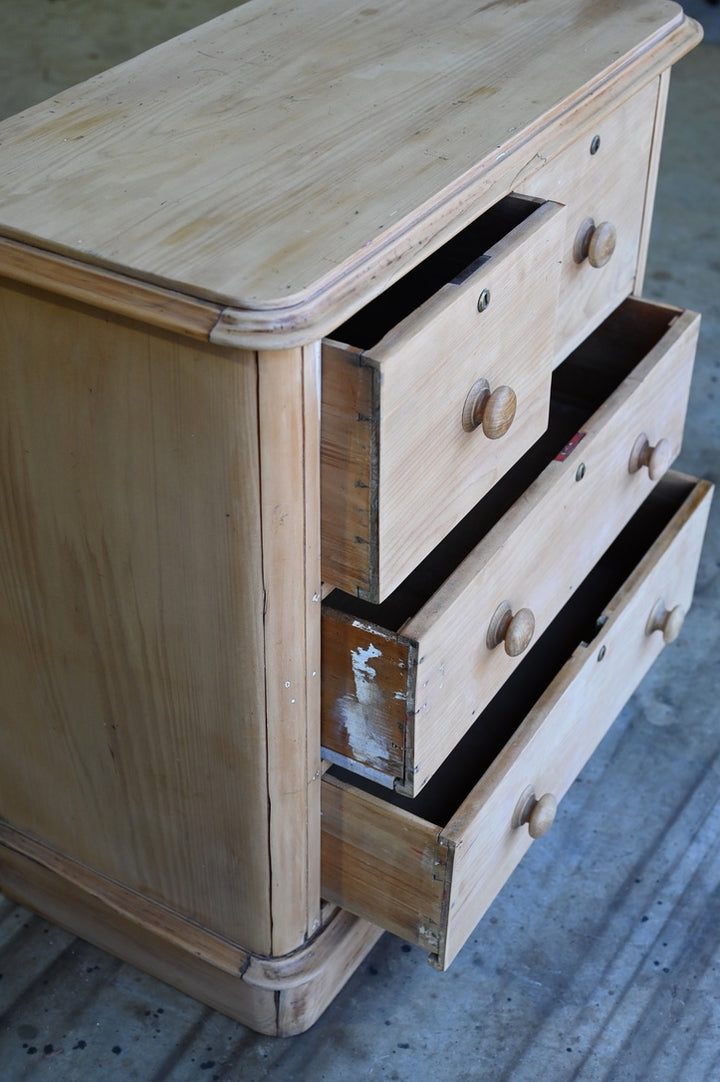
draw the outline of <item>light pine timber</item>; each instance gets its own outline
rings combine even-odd
[[[289,956],[278,958],[255,955],[200,926],[177,916],[175,912],[95,873],[0,823],[0,871],[5,892],[53,921],[257,1031],[272,1036],[289,1036],[303,1031],[317,1019],[381,935],[382,930],[330,905],[324,906],[321,915],[322,933]]]
[[[564,208],[546,202],[489,249],[486,261],[462,283],[448,283],[361,355],[352,345],[345,350],[332,342],[323,347],[323,427],[322,448],[323,580],[376,602],[384,599],[546,429],[555,336],[559,264]],[[503,437],[489,440],[480,427],[471,433],[463,430],[463,408],[468,394],[478,379],[486,379],[493,391],[508,384],[518,397],[515,420]],[[478,312],[478,296],[487,288],[492,298],[486,310]]]
[[[323,888],[326,897],[430,951],[431,961],[441,969],[448,966],[532,841],[527,829],[511,827],[517,802],[530,784],[539,797],[547,793],[560,800],[664,645],[662,633],[646,634],[647,621],[659,597],[671,607],[689,608],[713,489],[709,483],[670,474],[669,483],[688,493],[675,515],[605,610],[606,622],[590,646],[580,645],[448,823],[432,823],[326,774],[323,783]]]
[[[319,389],[320,367],[318,350],[311,347],[258,356],[259,445],[260,449],[260,521],[262,525],[262,576],[264,595],[265,673],[255,677],[265,684],[268,743],[263,786],[267,787],[271,880],[272,954],[283,955],[295,949],[319,924],[320,808],[320,623],[319,618],[321,595],[319,525]]]
[[[4,711],[24,724],[3,726],[0,817],[49,845],[260,954],[285,953],[300,946],[319,918],[319,736],[318,732],[319,608],[317,357],[312,349],[269,358],[200,344],[27,289],[6,287],[0,295],[2,351],[2,529],[0,533],[0,650]]]
[[[4,122],[0,130],[7,161],[0,190],[1,234],[230,307],[212,335],[246,345],[253,334],[305,327],[308,342],[320,329],[320,311],[327,331],[343,310],[368,298],[512,186],[514,178],[540,149],[534,138],[567,140],[572,124],[638,88],[696,44],[700,31],[673,2],[649,0],[586,6],[578,20],[575,0],[532,0],[523,7],[523,20],[511,19],[504,3],[468,12],[465,0],[413,3],[410,34],[407,2],[360,11],[351,4],[317,0],[293,9],[257,0]]]
[[[642,227],[633,292],[637,295],[642,295],[647,262],[661,154],[671,74],[671,70],[667,69],[659,75],[659,86],[648,177],[643,212]]]
[[[646,468],[631,474],[627,468],[637,435],[646,431],[652,443],[667,439],[669,462],[680,450],[699,324],[698,315],[634,299],[635,319],[668,322],[664,335],[582,428],[583,440],[564,461],[551,461],[523,495],[479,543],[420,610],[412,614],[392,636],[368,620],[336,616],[329,604],[324,611],[325,633],[334,667],[323,697],[323,746],[389,775],[403,759],[402,744],[406,758],[399,788],[413,795],[423,787],[483,707],[522,659],[509,657],[502,646],[489,650],[485,637],[496,607],[507,599],[514,610],[529,608],[536,619],[533,644],[654,486]],[[354,662],[359,655],[367,659],[361,687]],[[583,481],[575,481],[579,463],[586,465]]]
[[[33,783],[48,790],[32,809],[11,785],[10,799],[35,850],[4,846],[3,876],[28,898],[85,914],[98,943],[114,943],[99,882],[118,875],[118,889],[213,935],[230,936],[229,960],[247,950],[261,997],[239,1003],[235,1017],[285,1033],[309,1024],[322,997],[330,998],[377,933],[356,922],[337,956],[319,963],[312,992],[284,997],[277,968],[257,955],[288,949],[301,967],[299,941],[319,924],[317,674],[318,371],[315,341],[514,186],[527,168],[564,150],[580,126],[612,111],[696,43],[700,30],[665,0],[602,6],[529,0],[522,27],[504,2],[467,16],[461,0],[439,9],[427,0],[372,10],[313,0],[299,12],[260,0],[13,119],[0,129],[8,167],[0,181],[0,269],[28,286],[28,306],[2,308],[3,331],[11,331],[9,431],[2,464],[15,542],[0,549],[0,602],[11,601],[0,635],[10,646],[10,710],[31,718],[29,731],[11,738],[11,767],[45,739]],[[225,1010],[231,996],[184,953],[181,964],[150,922],[137,943],[172,976],[177,964],[189,990]],[[56,839],[69,839],[90,880],[48,877]],[[140,958],[128,902],[117,941]],[[231,540],[218,528],[214,515],[229,504]],[[82,326],[73,321],[85,301],[100,306]],[[294,708],[301,698],[305,731],[296,729]],[[147,819],[157,820],[157,836],[142,837]],[[201,450],[188,446],[188,431],[204,438]],[[69,300],[65,305],[38,295],[39,288]],[[89,778],[86,764],[97,751],[99,765]],[[20,337],[33,344],[21,358]]]
[[[594,122],[592,128],[580,129],[573,143],[558,157],[533,173],[516,179],[520,191],[566,204],[555,347],[555,364],[559,362],[631,292],[638,292],[635,283],[643,227],[645,204],[656,179],[655,170],[651,169],[651,155],[660,84],[657,79],[610,113]],[[609,221],[618,235],[615,249],[606,266],[594,268],[588,259],[577,262],[573,254],[574,242],[583,222],[589,218],[598,226]],[[596,154],[590,154],[591,139],[599,135],[600,143]]]
[[[377,373],[373,368],[362,364],[362,350],[327,340],[322,344],[321,483],[322,576],[327,590],[340,583],[350,592],[366,596],[374,591],[377,582],[378,446],[378,396],[376,384]],[[360,547],[364,549],[363,556],[357,555]]]
[[[580,647],[507,747],[502,752],[483,781],[460,808],[447,834],[448,844],[460,845],[461,837],[467,844],[449,924],[446,961],[454,957],[477,922],[474,888],[478,882],[487,893],[482,903],[484,910],[517,863],[518,851],[527,849],[532,839],[521,829],[519,842],[509,838],[507,811],[523,790],[516,787],[521,778],[530,780],[538,797],[549,792],[561,799],[664,646],[662,634],[646,634],[646,623],[657,598],[664,597],[670,606],[680,605],[686,613],[691,607],[696,575],[714,489],[707,481],[700,481],[691,489],[677,513],[606,609],[607,625],[588,648]],[[499,813],[501,828],[495,837],[493,858],[486,849],[482,819]],[[690,486],[693,479],[671,473],[667,481],[681,490]],[[601,662],[597,661],[604,645],[606,651]],[[486,875],[487,867],[493,867],[493,875]],[[477,830],[465,828],[473,822]]]
[[[553,162],[520,181],[522,190],[568,204],[562,222],[540,232],[537,222],[525,222],[490,258],[460,290],[449,285],[376,345],[362,352],[325,343],[323,493],[324,579],[343,589],[378,602],[383,599],[528,446],[544,427],[543,395],[547,394],[548,335],[554,336],[549,349],[556,364],[633,289],[647,198],[651,202],[656,170],[649,167],[659,95],[663,100],[668,86],[652,83],[585,132]],[[508,382],[519,395],[519,410],[512,431],[498,441],[483,441],[481,432],[468,437],[457,425],[457,401],[470,388],[473,373],[490,377],[492,387]],[[608,266],[597,268],[573,258],[574,238],[588,217],[598,223],[611,220],[619,239]],[[490,288],[493,302],[480,321],[473,301],[482,286]],[[452,360],[440,370],[435,362],[438,351]],[[591,137],[600,136],[599,152],[590,154]],[[551,297],[558,269],[560,289],[557,301]],[[454,306],[447,301],[460,292]]]
[[[125,276],[0,237],[0,275],[13,281],[61,295],[73,301],[95,305],[106,311],[202,341],[208,340],[222,310],[219,306]]]

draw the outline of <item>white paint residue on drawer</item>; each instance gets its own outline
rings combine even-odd
[[[358,647],[351,651],[353,676],[355,688],[355,696],[346,694],[337,700],[336,705],[340,722],[346,730],[349,744],[355,757],[369,765],[374,765],[380,768],[387,758],[387,750],[373,731],[372,717],[375,712],[383,709],[384,697],[376,682],[376,671],[371,662],[372,658],[382,658],[382,651],[371,643],[366,647]]]

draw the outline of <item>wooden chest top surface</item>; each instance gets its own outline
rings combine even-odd
[[[328,0],[279,5],[261,0],[244,5],[1,124],[0,234],[201,298],[256,312],[306,305],[332,283],[358,274],[369,254],[392,245],[422,217],[435,213],[467,177],[505,157],[545,124],[684,27],[688,38],[695,37],[677,4],[662,0],[500,0],[489,2],[410,0],[376,7]]]

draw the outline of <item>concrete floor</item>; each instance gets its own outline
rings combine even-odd
[[[547,1079],[560,1082],[719,1082],[720,1074],[720,712],[718,701],[720,581],[720,496],[715,502],[692,611],[679,641],[665,651],[560,807],[557,822],[543,842],[535,845],[445,976],[430,970],[423,953],[386,934],[318,1024],[304,1036],[280,1042],[256,1035],[0,898],[0,1082],[120,1082],[241,1082],[363,1079],[514,1082]],[[720,240],[720,8],[696,0],[688,6],[708,27],[707,41],[674,72],[645,294],[704,312],[685,444],[678,467],[718,481],[720,474]],[[0,114],[7,115],[232,5],[218,0],[124,0],[3,0],[0,12]]]

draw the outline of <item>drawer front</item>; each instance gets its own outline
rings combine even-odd
[[[634,288],[646,202],[651,203],[655,177],[650,168],[659,86],[654,81],[575,140],[567,149],[532,176],[523,178],[521,189],[567,205],[563,248],[555,351],[557,364]]]
[[[666,642],[676,635],[691,598],[712,492],[710,484],[670,472],[557,619],[543,641],[543,655],[529,656],[433,781],[433,792],[412,801],[367,785],[365,791],[329,772],[323,780],[323,895],[429,951],[435,965],[446,968],[531,843],[550,826],[556,806]],[[468,787],[466,774],[474,769],[479,780]],[[599,629],[590,642],[585,641],[592,623]]]
[[[552,363],[563,209],[513,196],[502,204],[511,208],[510,226],[520,213],[522,220],[485,251],[470,230],[466,259],[476,262],[413,309],[416,292],[421,298],[428,285],[421,274],[416,283],[401,280],[398,296],[390,292],[339,331],[359,344],[326,341],[323,345],[322,455],[322,539],[323,581],[375,602],[385,598],[538,437],[546,428]],[[387,331],[387,323],[410,306],[411,311]]]
[[[454,570],[442,561],[443,547],[438,550],[438,569],[425,563],[383,608],[346,604],[347,612],[337,613],[332,596],[324,607],[322,725],[325,756],[412,795],[418,793],[598,560],[680,451],[699,322],[697,315],[630,298],[555,374],[550,430],[504,483],[515,487],[518,497],[494,525],[483,521],[488,499],[466,520],[470,539],[482,537]],[[433,573],[448,575],[419,605],[413,591],[433,582]],[[608,378],[621,382],[595,410],[584,404],[601,396]],[[645,445],[651,465],[641,467],[637,448]],[[456,556],[451,538],[447,563]]]

